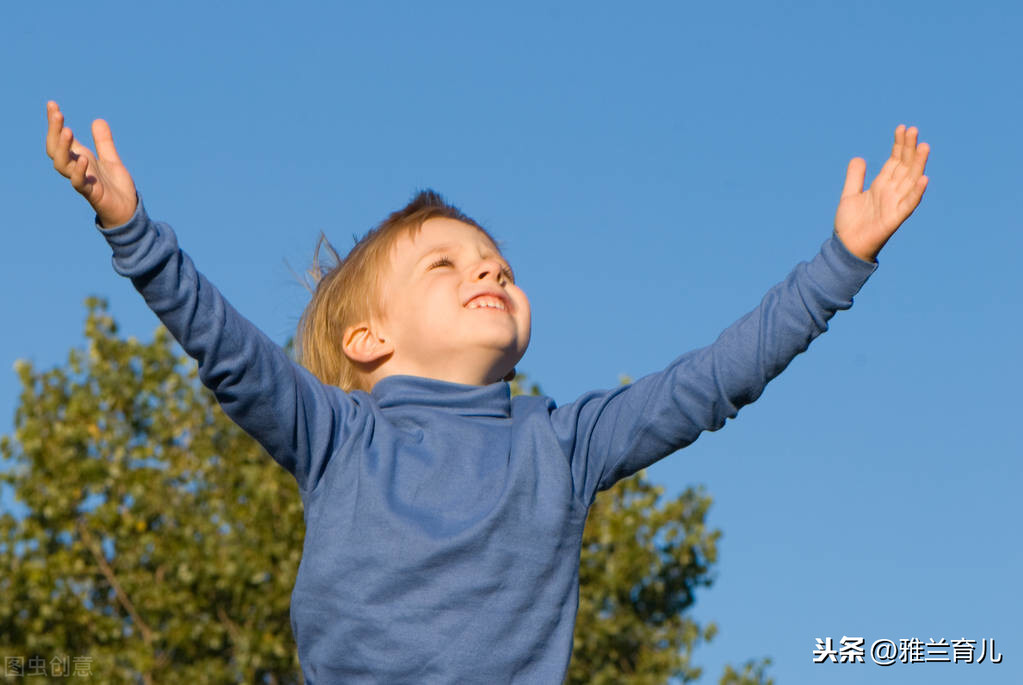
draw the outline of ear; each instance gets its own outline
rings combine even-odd
[[[507,375],[502,378],[503,381],[510,382],[515,378],[516,374],[516,370],[513,366],[513,368]]]
[[[354,362],[368,364],[376,361],[394,352],[394,346],[389,340],[378,336],[368,322],[363,322],[346,328],[343,336],[342,349],[347,357]]]

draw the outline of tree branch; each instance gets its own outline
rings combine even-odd
[[[119,602],[128,613],[141,632],[143,640],[147,646],[151,646],[152,638],[152,631],[139,615],[130,599],[118,581],[112,569],[105,559],[102,549],[91,535],[88,530],[83,519],[79,518],[76,523],[83,540],[99,566],[102,573],[114,590]]]

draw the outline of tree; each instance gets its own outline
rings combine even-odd
[[[117,326],[101,301],[89,299],[86,325],[87,351],[71,350],[68,366],[37,374],[27,362],[16,365],[23,386],[15,420],[15,438],[3,437],[0,452],[17,466],[4,476],[28,511],[20,521],[8,514],[0,520],[0,594],[8,600],[0,604],[0,646],[6,654],[51,659],[60,655],[88,655],[92,673],[111,683],[150,683],[301,682],[289,618],[289,595],[298,568],[304,531],[301,503],[295,482],[219,410],[211,394],[199,386],[195,364],[175,353],[169,333],[161,327],[150,344],[116,338]]]
[[[85,330],[87,350],[71,350],[67,365],[39,373],[24,361],[16,365],[22,388],[13,436],[0,437],[0,453],[16,467],[0,475],[28,511],[23,517],[0,515],[0,595],[0,651],[24,657],[25,673],[60,657],[87,657],[91,672],[112,683],[301,683],[302,679],[290,625],[289,602],[305,534],[302,506],[295,481],[221,411],[212,395],[198,382],[196,364],[181,354],[162,325],[150,344],[117,337],[117,326],[100,299],[89,298]],[[701,490],[691,490],[660,506],[661,491],[640,474],[599,495],[591,510],[582,542],[580,607],[568,683],[666,683],[671,676],[689,681],[701,673],[690,661],[693,646],[714,636],[714,625],[702,627],[686,615],[697,587],[710,585],[719,532],[707,529],[704,518],[711,499]],[[763,666],[750,662],[741,673],[728,668],[721,685],[764,685]],[[521,375],[512,382],[513,393],[540,392]]]

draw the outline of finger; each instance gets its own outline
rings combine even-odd
[[[866,170],[866,163],[864,159],[856,157],[850,160],[847,169],[847,174],[841,197],[844,198],[851,195],[856,195],[862,193]]]
[[[86,178],[88,170],[88,156],[82,155],[71,163],[69,171],[69,177],[73,188],[79,192],[85,194],[87,190]]]
[[[47,104],[47,109],[48,127],[46,141],[46,151],[48,156],[53,160],[56,149],[59,135],[63,125],[63,116],[55,102],[49,101]]]
[[[900,123],[895,130],[893,148],[892,147],[891,158],[899,161],[901,158],[905,135],[905,126]]]
[[[905,126],[900,123],[895,130],[894,141],[890,157],[887,159],[875,179],[875,183],[879,180],[887,182],[893,179],[902,157],[902,153],[905,141]]]
[[[71,144],[73,140],[73,133],[70,128],[65,128],[60,130],[55,148],[53,157],[54,163],[54,168],[64,176],[70,176],[69,164],[71,161]]]
[[[909,127],[905,133],[905,138],[902,151],[901,161],[908,166],[911,165],[916,152],[918,129],[915,127]]]
[[[97,156],[100,161],[108,161],[121,163],[113,141],[110,128],[106,121],[102,119],[98,119],[93,122],[92,131]]]
[[[906,216],[912,213],[919,204],[928,184],[929,180],[927,176],[921,176],[914,184],[911,190],[903,199],[900,203],[900,208],[904,211]]]
[[[911,170],[910,178],[918,178],[922,176],[924,172],[929,155],[930,148],[927,143],[920,143],[917,147]]]

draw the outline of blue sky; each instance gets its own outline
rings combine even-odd
[[[148,339],[158,322],[126,280],[116,276],[87,206],[53,170],[44,153],[45,101],[56,98],[79,137],[96,117],[105,117],[152,215],[173,224],[183,248],[237,308],[282,344],[292,333],[308,297],[289,270],[306,267],[321,229],[342,249],[421,188],[434,187],[500,239],[533,308],[533,341],[519,367],[559,402],[658,370],[685,351],[707,344],[828,238],[848,159],[866,157],[869,182],[886,158],[897,123],[917,125],[932,148],[924,203],[880,254],[880,267],[847,311],[735,421],[649,469],[668,496],[702,483],[716,500],[709,521],[724,531],[715,586],[699,595],[694,616],[719,623],[719,636],[694,654],[714,683],[724,664],[770,655],[777,683],[1016,683],[1023,680],[1019,529],[1021,504],[1019,256],[1023,247],[1019,65],[1023,7],[1019,3],[879,2],[833,3],[522,3],[502,7],[473,3],[223,3],[20,5],[6,7],[1,36],[8,160],[0,169],[7,205],[0,277],[5,334],[0,337],[0,432],[10,432],[18,389],[13,360],[28,357],[41,369],[62,363],[81,339],[86,295],[103,295],[126,334]],[[1002,664],[811,664],[815,637],[881,639],[994,639]]]

